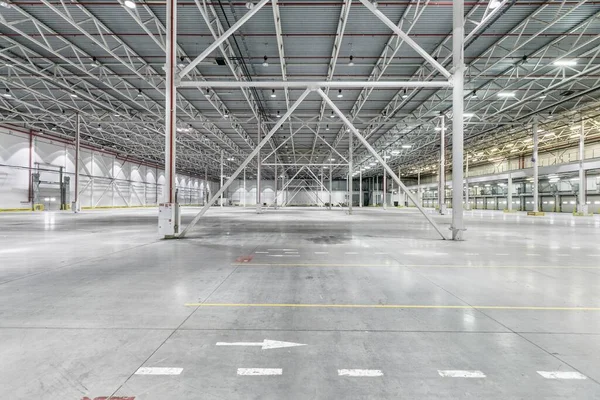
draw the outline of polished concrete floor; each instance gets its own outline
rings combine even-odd
[[[156,239],[156,209],[23,214],[0,214],[0,398],[22,399],[340,399],[600,399],[600,218],[557,215],[538,217],[489,211],[468,212],[465,242],[442,241],[415,210],[359,209],[351,217],[341,210],[287,208],[256,215],[252,209],[213,208],[186,240],[164,241]],[[445,231],[449,226],[450,216],[435,216]],[[197,209],[184,210],[184,224],[192,218]]]

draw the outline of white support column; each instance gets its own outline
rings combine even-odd
[[[586,174],[584,167],[585,155],[585,141],[584,120],[582,117],[580,123],[579,148],[579,203],[578,212],[584,215],[588,214],[587,198],[586,193],[587,189]]]
[[[333,205],[332,204],[332,171],[333,167],[331,165],[329,168],[329,209],[332,209]]]
[[[463,159],[464,137],[463,126],[464,102],[464,73],[465,69],[464,60],[464,0],[453,0],[453,65],[454,69],[453,80],[453,101],[452,105],[453,113],[452,146],[453,154],[452,183],[453,181],[452,214],[452,221],[451,228],[453,240],[462,240],[465,228],[464,224],[463,199],[464,186],[463,177]]]
[[[363,186],[362,177],[362,170],[363,169],[359,170],[359,208],[362,208],[363,206],[363,191],[362,184]]]
[[[243,206],[245,209],[246,205],[246,199],[247,195],[246,186],[246,168],[244,168],[243,173],[243,192],[244,196],[243,199]]]
[[[79,188],[80,184],[80,131],[81,117],[79,113],[77,113],[76,118],[76,128],[75,151],[75,168],[74,191],[74,200],[71,207],[73,212],[76,213],[80,212]]]
[[[421,181],[420,176],[421,174],[420,169],[417,174],[417,199],[419,203],[419,205],[422,205],[421,186],[420,188]]]
[[[507,209],[510,213],[511,212],[513,208],[513,201],[512,197],[513,191],[513,184],[512,175],[509,171],[508,177],[507,192]]]
[[[533,212],[539,212],[539,174],[538,149],[539,145],[538,130],[538,122],[536,116],[533,123],[533,152],[532,156],[533,176]]]
[[[351,132],[348,132],[349,147],[348,168],[348,211],[349,215],[352,215],[353,209],[352,210],[353,196],[353,141],[352,139],[353,137]]]
[[[167,24],[166,31],[167,35],[166,42],[166,75],[165,88],[166,92],[165,103],[165,182],[163,196],[163,205],[159,207],[159,235],[165,238],[172,238],[176,236],[179,231],[180,223],[180,215],[175,193],[176,189],[176,107],[177,109],[175,79],[176,73],[177,33],[177,0],[167,0],[166,5],[166,16]]]
[[[274,178],[274,205],[275,209],[278,209],[278,195],[277,191],[278,187],[278,175],[277,160],[277,156],[275,152],[275,162],[274,171],[275,175]]]
[[[441,114],[440,119],[441,119],[440,124],[441,128],[440,135],[440,163],[439,184],[438,199],[439,213],[442,215],[446,214],[446,207],[445,190],[446,186],[445,171],[445,154],[446,150],[445,145],[445,116]]]
[[[375,201],[376,206],[378,206],[378,198],[377,198],[379,190],[379,178],[377,175],[375,178],[375,193],[374,195],[375,199],[374,203]]]
[[[262,210],[261,195],[261,153],[259,148],[259,150],[256,157],[257,161],[257,165],[256,188],[256,214],[260,214]],[[257,143],[260,143],[262,139],[261,130],[261,119],[259,116],[258,122],[258,126]]]
[[[220,187],[218,188],[222,188],[223,187],[224,171],[224,157],[223,150],[221,150],[220,155]],[[221,194],[220,199],[220,207],[223,208],[223,194]]]
[[[465,208],[466,210],[470,210],[469,187],[469,155],[467,154],[466,153],[465,160],[466,165],[465,170]]]
[[[385,211],[387,208],[387,174],[384,168],[383,170],[383,180],[382,178],[383,184],[383,197],[382,206]],[[384,160],[386,159],[385,156],[385,152],[384,155]]]

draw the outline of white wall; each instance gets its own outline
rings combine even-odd
[[[122,160],[112,154],[97,150],[92,150],[82,147],[80,153],[80,203],[82,207],[125,206],[137,206],[154,205],[161,201],[164,181],[164,171],[155,167]],[[30,136],[28,132],[0,127],[0,209],[30,208],[29,192],[30,172],[29,168],[30,144]],[[42,136],[33,136],[32,151],[32,165],[34,171],[39,168],[41,180],[47,182],[59,182],[59,171],[62,166],[65,175],[70,177],[70,200],[74,200],[74,174],[75,170],[74,145]],[[201,178],[182,175],[177,175],[178,200],[182,204],[201,204],[204,190],[209,190],[213,193],[218,189],[218,183],[210,182],[208,186]],[[43,183],[41,187],[44,198],[59,197],[58,185]],[[49,208],[59,207],[57,198],[55,203],[49,202],[44,205]]]

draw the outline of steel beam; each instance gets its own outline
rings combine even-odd
[[[256,147],[245,160],[231,176],[225,184],[210,200],[194,218],[188,226],[179,234],[178,238],[183,238],[194,226],[216,200],[234,181],[237,177],[253,158],[257,156],[261,149],[271,138],[274,134],[290,116],[308,95],[312,91],[307,88],[298,99],[282,117],[262,140],[258,143]]]
[[[447,88],[452,87],[452,82],[439,80],[437,81],[244,81],[240,82],[236,81],[181,81],[178,85],[179,88],[247,88],[251,87],[258,88],[267,88],[280,89],[284,88],[291,89],[320,88],[350,89],[369,88]]]
[[[453,164],[452,175],[454,184],[452,188],[453,189],[452,206],[452,221],[451,228],[453,240],[462,240],[465,228],[463,217],[463,199],[464,195],[463,170],[464,124],[463,126],[464,94],[463,92],[465,67],[464,62],[464,0],[455,0],[453,3],[453,56],[454,72],[453,81],[454,85],[453,90],[453,100],[452,104],[453,114],[452,148],[453,156]]]
[[[447,239],[437,224],[431,218],[414,198],[411,193],[409,193],[404,185],[392,170],[354,126],[339,109],[329,97],[328,98],[321,89],[317,89],[317,91],[322,98],[327,102],[330,107],[346,125],[355,136],[362,144],[366,148],[371,152],[374,157],[388,172],[400,187],[402,187],[406,192],[409,198],[417,207],[422,214],[444,240]]]

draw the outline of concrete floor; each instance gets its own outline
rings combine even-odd
[[[600,399],[600,218],[551,215],[536,217],[487,211],[468,212],[466,242],[441,241],[414,210],[363,209],[348,217],[342,210],[286,209],[256,215],[252,209],[212,209],[187,240],[167,241],[156,240],[156,210],[87,211],[76,216],[70,213],[0,214],[0,398],[23,399],[94,399],[98,397],[156,399]],[[305,346],[262,349],[264,339],[299,343]],[[246,375],[238,368],[257,368],[249,373],[273,373],[277,375]],[[436,219],[446,230],[451,218],[439,215]],[[586,379],[546,379],[538,371],[550,372],[554,377]],[[192,218],[196,209],[185,209],[184,223]],[[143,368],[175,368],[179,370],[138,369]]]

